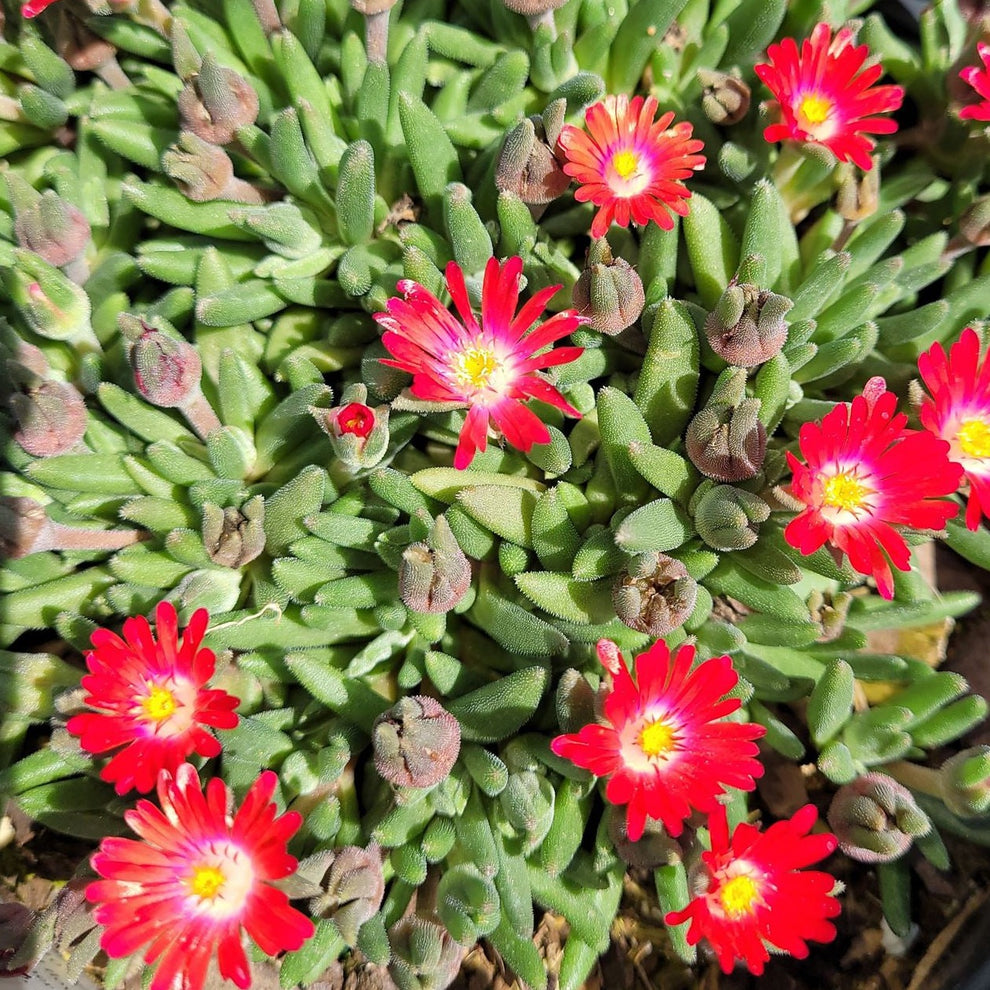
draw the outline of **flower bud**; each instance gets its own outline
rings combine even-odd
[[[683,563],[659,552],[642,554],[633,560],[628,570],[619,577],[612,590],[612,602],[618,616],[627,626],[656,638],[665,636],[683,624],[691,614],[696,602],[698,586],[694,579],[690,577]]]
[[[87,412],[83,398],[73,386],[67,383],[54,381],[42,381],[23,392],[16,392],[9,398],[9,406],[19,426],[12,438],[29,454],[35,457],[49,457],[68,452],[83,438],[87,427]]]
[[[967,207],[959,218],[958,224],[961,235],[969,244],[978,247],[990,245],[990,196],[985,196],[976,200]]]
[[[983,745],[965,750],[943,763],[939,771],[941,795],[946,806],[956,815],[965,818],[987,815],[990,811],[990,746]]]
[[[168,149],[161,157],[162,171],[176,182],[185,196],[196,202],[205,202],[227,197],[222,196],[233,178],[233,165],[225,151],[216,145],[206,141],[189,131],[185,131],[180,134],[179,142]]]
[[[193,133],[206,142],[225,146],[233,141],[239,128],[254,123],[259,111],[258,97],[252,86],[235,71],[220,66],[209,51],[203,59],[200,69],[185,85],[178,98],[178,105],[182,129]]]
[[[841,167],[836,203],[837,212],[848,222],[858,222],[877,213],[880,179],[879,156],[872,157],[874,167],[865,173],[847,163]]]
[[[91,241],[91,228],[83,213],[52,190],[46,190],[30,208],[17,210],[14,228],[18,242],[21,246],[34,252],[54,267],[63,267],[80,256]]]
[[[471,581],[471,565],[458,543],[444,515],[440,515],[432,526],[426,541],[411,544],[404,550],[399,571],[399,585],[400,597],[406,606],[416,612],[440,614],[449,611],[457,605],[467,592]]]
[[[390,436],[388,422],[390,409],[386,404],[373,409],[365,404],[367,399],[367,387],[360,383],[349,386],[343,393],[340,405],[331,409],[310,407],[310,411],[320,427],[329,438],[335,455],[349,467],[355,469],[369,469],[379,463],[386,453]]]
[[[201,361],[195,348],[185,340],[174,338],[141,322],[141,332],[133,342],[129,356],[134,375],[136,387],[142,396],[154,405],[166,408],[183,406],[199,392],[202,368]]]
[[[440,924],[417,915],[412,915],[401,919],[389,929],[388,935],[392,953],[388,966],[389,973],[399,990],[445,990],[456,977],[465,951]]]
[[[731,126],[742,120],[748,112],[751,104],[751,88],[738,76],[707,69],[698,69],[697,76],[703,88],[702,101],[702,108],[709,119],[717,125]]]
[[[725,551],[746,549],[756,542],[760,524],[769,518],[770,510],[766,502],[753,493],[727,485],[719,485],[707,489],[700,495],[695,510],[695,523],[698,533],[707,544],[717,550]]]
[[[384,883],[381,854],[377,845],[373,844],[366,849],[354,846],[347,846],[328,853],[330,864],[320,883],[324,892],[309,901],[310,913],[319,918],[331,918],[348,945],[355,945],[360,927],[378,911],[384,896]]]
[[[760,400],[747,398],[735,406],[724,404],[709,404],[697,413],[688,426],[685,438],[686,453],[700,472],[710,478],[725,482],[739,481],[754,477],[761,468],[767,448],[767,436],[765,427],[759,419]]]
[[[754,367],[774,357],[784,346],[787,336],[787,324],[783,317],[794,305],[790,299],[748,283],[731,284],[726,288],[715,309],[709,315],[705,324],[705,333],[712,350],[730,364],[746,368]]]
[[[572,302],[579,313],[590,320],[590,326],[606,335],[615,335],[633,324],[639,317],[645,305],[645,293],[642,281],[635,269],[622,258],[614,259],[607,240],[602,238],[592,242],[588,255],[587,264],[573,287]]]
[[[495,181],[499,190],[512,192],[525,203],[534,206],[542,206],[553,201],[565,192],[571,181],[553,152],[552,146],[556,139],[556,133],[551,141],[543,120],[538,116],[533,116],[518,123],[507,135],[500,151],[496,168]]]
[[[202,508],[202,538],[207,552],[214,563],[228,568],[238,568],[252,561],[262,553],[265,547],[264,516],[264,499],[260,496],[254,496],[240,509],[229,507],[222,509],[211,503],[205,503]]]
[[[634,868],[653,869],[681,861],[683,854],[682,848],[678,842],[670,837],[660,820],[647,817],[643,834],[638,841],[631,841],[628,836],[627,816],[624,810],[611,805],[607,810],[608,819],[607,826],[609,835],[620,858]]]
[[[828,812],[828,821],[844,853],[859,862],[876,863],[889,862],[902,856],[909,848],[915,836],[925,836],[931,829],[931,822],[919,807],[908,789],[882,773],[871,772],[840,788],[833,799]]]
[[[58,268],[33,251],[17,247],[14,251],[14,264],[0,271],[0,280],[10,299],[32,331],[48,339],[71,341],[78,346],[85,343],[95,350],[98,345],[90,323],[91,303],[85,291]]]
[[[460,747],[460,725],[456,718],[445,710],[435,699],[424,696],[411,696],[402,699],[376,720],[372,732],[376,769],[383,778],[396,786],[424,788],[434,786],[447,777],[458,755]]]
[[[48,523],[47,515],[43,506],[33,499],[17,496],[0,496],[0,559],[18,559],[35,552],[35,543],[44,542],[42,538]]]

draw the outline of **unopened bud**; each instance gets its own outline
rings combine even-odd
[[[403,918],[391,927],[388,932],[391,956],[388,966],[389,973],[399,990],[442,990],[450,985],[457,975],[465,951],[444,927],[437,923],[417,915],[412,915]]]
[[[29,454],[35,457],[50,457],[70,451],[82,438],[87,428],[87,412],[83,397],[71,384],[54,381],[43,381],[23,392],[15,392],[9,400],[9,406],[19,426],[13,435],[14,440]]]
[[[14,264],[0,271],[0,279],[11,300],[32,331],[49,339],[91,343],[93,348],[98,346],[90,321],[91,303],[85,291],[58,268],[33,251],[17,247],[14,251]]]
[[[617,615],[627,626],[656,638],[665,636],[683,624],[691,614],[696,602],[698,586],[681,562],[659,552],[642,554],[631,563],[628,570],[620,576],[613,587],[612,600]]]
[[[767,448],[767,432],[759,417],[761,402],[748,397],[735,406],[723,404],[709,404],[696,414],[687,428],[685,439],[686,453],[700,472],[710,478],[725,482],[739,481],[754,477],[761,468]]]
[[[91,72],[107,66],[115,61],[116,49],[113,45],[88,29],[80,18],[71,16],[57,18],[53,27],[57,51],[64,61],[76,72]]]
[[[874,863],[889,862],[900,857],[909,849],[914,837],[927,835],[931,828],[931,822],[915,801],[909,790],[888,776],[873,771],[838,789],[828,811],[828,821],[844,853],[859,862]]]
[[[607,240],[603,238],[591,242],[586,266],[573,287],[572,302],[579,313],[590,320],[590,326],[606,335],[615,335],[633,324],[639,317],[645,305],[645,293],[642,281],[635,269],[622,258],[614,259]]]
[[[850,165],[843,165],[838,187],[836,205],[838,213],[847,221],[858,222],[875,214],[878,208],[880,179],[879,156],[873,156],[873,168],[864,172]]]
[[[541,118],[534,116],[520,122],[507,134],[498,158],[495,177],[497,189],[514,193],[525,203],[534,206],[541,206],[551,202],[563,194],[571,182],[553,152],[552,145]]]
[[[956,815],[966,818],[987,815],[990,811],[990,746],[983,745],[965,750],[943,763],[939,771],[941,795],[946,806]]]
[[[183,406],[200,391],[202,364],[196,349],[186,341],[174,338],[143,323],[143,331],[134,342],[129,355],[137,389],[143,397],[156,406],[167,408]]]
[[[222,197],[234,177],[232,162],[224,150],[188,131],[184,131],[180,136],[178,143],[170,147],[161,157],[162,171],[176,182],[186,197],[196,202],[208,202]]]
[[[460,747],[460,726],[458,720],[441,706],[435,699],[424,696],[411,696],[402,699],[376,720],[372,732],[375,766],[381,776],[395,786],[424,788],[434,786],[447,777],[457,758]]]
[[[56,267],[63,267],[79,257],[91,240],[91,228],[83,213],[52,190],[46,190],[29,209],[18,210],[14,229],[19,244],[39,255],[50,264]]]
[[[751,104],[751,88],[738,76],[707,69],[698,69],[697,76],[703,88],[702,99],[702,108],[709,119],[714,123],[719,125],[730,126],[742,120],[748,112]]]
[[[213,562],[223,567],[238,568],[257,558],[265,549],[264,514],[264,499],[260,496],[254,496],[240,509],[229,507],[222,509],[211,503],[204,503],[202,510],[202,536],[205,548]]]
[[[192,132],[205,141],[219,145],[229,144],[235,139],[237,130],[256,121],[259,110],[258,96],[252,86],[235,71],[220,66],[209,51],[203,59],[199,72],[186,83],[178,98],[178,104],[182,129]]]
[[[627,817],[624,809],[612,806],[607,809],[608,819],[607,825],[609,836],[619,857],[630,866],[641,869],[654,869],[680,862],[683,856],[683,850],[679,843],[669,836],[662,822],[648,816],[641,839],[634,841],[629,840]]]
[[[436,519],[425,542],[415,542],[404,550],[399,572],[399,591],[403,603],[413,611],[425,613],[445,613],[454,608],[467,592],[471,581],[471,565],[450,528],[445,516],[441,515]]]
[[[723,551],[740,550],[751,546],[756,542],[760,525],[770,517],[770,507],[758,496],[745,490],[727,485],[719,485],[703,490],[695,508],[695,525],[700,536],[712,548]]]
[[[310,913],[319,918],[332,918],[337,929],[349,945],[355,945],[360,927],[378,911],[384,896],[384,883],[381,854],[376,844],[365,849],[354,846],[343,847],[330,853],[331,863],[320,884],[324,891],[309,902]]]
[[[746,368],[753,367],[771,359],[783,348],[787,338],[787,324],[783,318],[794,304],[790,299],[748,283],[729,284],[705,324],[705,333],[712,350],[730,364]]]

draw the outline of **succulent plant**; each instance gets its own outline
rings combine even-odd
[[[0,151],[9,163],[0,187],[0,444],[0,547],[3,551],[0,692],[12,714],[0,734],[0,790],[45,825],[91,840],[122,832],[129,799],[114,796],[91,756],[61,726],[79,707],[79,669],[53,655],[23,652],[34,630],[51,630],[83,652],[93,632],[171,601],[182,617],[211,612],[204,643],[221,657],[213,684],[240,698],[238,726],[217,731],[223,753],[203,767],[242,796],[265,768],[278,772],[280,803],[305,818],[291,848],[305,858],[291,896],[308,899],[317,935],[281,960],[282,985],[310,984],[354,945],[403,987],[446,987],[470,944],[485,938],[526,985],[547,986],[547,970],[532,938],[536,908],[561,913],[571,927],[556,979],[575,990],[607,944],[627,862],[654,869],[664,911],[684,912],[690,837],[674,841],[651,826],[637,844],[601,803],[592,775],[553,752],[549,741],[600,719],[608,687],[595,656],[644,653],[656,639],[731,660],[741,715],[783,757],[815,764],[826,785],[853,789],[852,827],[879,833],[880,815],[966,831],[963,814],[985,815],[985,753],[949,761],[936,785],[920,764],[927,751],[965,735],[987,712],[960,677],[871,646],[875,630],[921,625],[971,610],[974,594],[934,591],[917,569],[895,563],[889,586],[850,552],[804,551],[788,527],[807,505],[793,480],[807,427],[838,409],[874,409],[918,377],[918,358],[987,318],[986,135],[945,109],[963,102],[945,83],[973,33],[952,1],[926,12],[920,52],[895,37],[869,2],[590,0],[563,2],[187,0],[52,8],[35,20],[8,18],[0,48]],[[777,37],[802,37],[865,13],[857,38],[879,57],[917,109],[916,156],[868,141],[869,171],[837,158],[827,141],[770,145],[761,133],[773,113],[754,67]],[[688,163],[667,208],[608,227],[590,195],[569,193],[574,135],[614,97],[641,93],[636,113],[675,112],[659,129]],[[480,327],[497,318],[530,348],[525,430],[491,413],[464,468],[454,466],[460,437],[476,434],[478,407],[413,378],[391,343],[401,312],[441,333],[459,318],[477,348],[446,371],[481,392],[499,372]],[[964,558],[990,568],[990,533],[945,520],[903,527],[912,546],[939,530]],[[485,287],[495,277],[513,281],[523,309],[505,315]],[[887,916],[903,918],[902,886],[885,881]],[[695,955],[678,923],[669,925],[674,949],[689,963]],[[28,728],[52,725],[51,745],[30,752]],[[864,703],[861,686],[893,683],[886,700]],[[614,168],[624,182],[640,167],[634,148]],[[88,934],[76,947],[79,970],[99,946]],[[123,981],[127,959],[110,963],[107,986]],[[546,351],[565,320],[572,341]],[[832,509],[857,496],[847,477]],[[886,773],[899,784],[860,793]]]

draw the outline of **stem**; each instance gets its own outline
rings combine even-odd
[[[842,250],[858,226],[858,221],[855,221],[846,219],[842,229],[831,246],[831,250],[837,253]]]
[[[201,390],[197,390],[179,409],[201,439],[205,440],[210,433],[222,426],[215,412],[203,395]]]
[[[942,793],[939,772],[931,768],[922,766],[905,761],[897,761],[887,765],[883,768],[884,772],[912,790],[935,797],[940,798]]]
[[[118,529],[110,530],[89,529],[69,526],[48,520],[32,545],[31,553],[46,550],[70,551],[77,550],[116,550],[139,542],[147,536],[143,531]]]
[[[390,10],[386,9],[377,13],[365,15],[366,27],[365,37],[366,45],[366,51],[369,62],[384,64],[387,60],[388,33]]]
[[[553,11],[551,8],[539,14],[533,15],[528,19],[531,29],[534,33],[542,26],[548,27],[550,31],[551,39],[556,39],[557,35]]]

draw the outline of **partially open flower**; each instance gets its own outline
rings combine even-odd
[[[377,719],[372,732],[376,768],[382,777],[397,786],[424,788],[434,786],[447,777],[457,758],[460,747],[460,726],[456,718],[449,713],[433,698],[422,696],[410,696],[404,698]]]
[[[990,122],[990,44],[981,41],[977,46],[977,51],[983,66],[968,66],[960,71],[959,75],[975,92],[980,99],[962,108],[959,112],[960,119]]]

